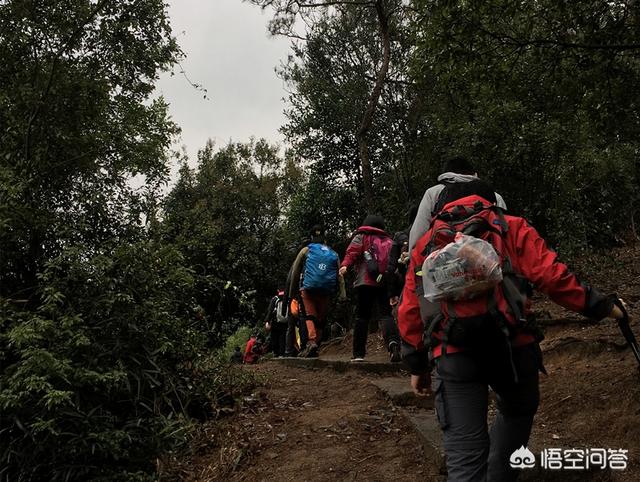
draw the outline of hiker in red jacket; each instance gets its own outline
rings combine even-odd
[[[515,480],[517,472],[509,467],[509,457],[517,449],[527,444],[539,400],[538,372],[544,370],[539,342],[542,338],[529,316],[531,287],[539,289],[561,306],[597,320],[607,317],[620,318],[624,315],[616,304],[621,303],[615,295],[607,296],[578,280],[547,246],[536,230],[520,217],[506,215],[494,204],[486,200],[494,191],[487,183],[476,181],[467,185],[468,193],[460,192],[460,198],[447,204],[434,220],[430,229],[419,240],[413,250],[399,309],[399,328],[403,341],[403,359],[410,368],[412,387],[418,395],[427,395],[430,385],[430,364],[436,364],[434,386],[436,413],[442,430],[449,481],[496,481]],[[490,243],[501,270],[502,281],[482,277],[480,266],[496,272],[488,257],[477,249],[477,241]],[[489,434],[487,427],[488,387],[495,391],[498,413]],[[483,256],[482,263],[474,265]]]
[[[390,354],[391,362],[401,362],[399,336],[393,317],[384,275],[385,274],[392,245],[392,240],[389,234],[384,231],[385,226],[383,218],[377,215],[368,215],[361,226],[356,230],[355,234],[348,247],[339,272],[343,276],[350,266],[354,266],[356,274],[354,285],[357,296],[357,308],[353,339],[353,354],[352,361],[357,362],[363,361],[366,354],[366,347],[369,325],[376,307],[381,321],[384,339]]]
[[[264,338],[260,335],[252,335],[246,345],[243,360],[243,364],[255,364],[258,360],[261,355],[264,354]]]

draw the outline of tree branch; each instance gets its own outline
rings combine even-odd
[[[373,191],[373,174],[369,156],[368,142],[366,138],[373,122],[373,119],[379,100],[390,64],[390,40],[388,18],[384,10],[382,3],[383,0],[377,0],[375,6],[383,47],[383,53],[382,62],[364,114],[359,128],[356,134],[356,138],[358,142],[362,172],[364,189],[365,201],[369,210],[373,211],[375,207]]]
[[[322,7],[344,5],[371,6],[371,7],[375,6],[377,2],[362,0],[364,1],[354,0],[328,0],[320,2],[315,2],[307,3],[303,1],[297,0],[294,3],[300,8],[307,8]]]
[[[469,22],[481,32],[496,40],[515,45],[519,47],[536,46],[554,46],[573,49],[594,50],[613,50],[617,51],[636,50],[640,49],[640,44],[590,44],[570,42],[553,39],[520,39],[505,33],[494,32],[487,29],[481,24]]]

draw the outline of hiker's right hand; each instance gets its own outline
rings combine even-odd
[[[411,375],[411,385],[414,392],[417,396],[422,397],[427,397],[430,393],[430,377],[429,373],[418,375]]]
[[[344,276],[347,270],[347,267],[345,266],[341,266],[338,272],[340,276]]]
[[[624,314],[620,307],[614,304],[610,313],[609,317],[616,319],[620,319],[624,318]],[[619,298],[619,300],[624,307],[624,308],[628,313],[628,307],[626,303],[625,303],[623,299]]]

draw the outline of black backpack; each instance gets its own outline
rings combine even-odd
[[[472,195],[478,195],[490,202],[494,204],[497,202],[496,196],[492,187],[485,181],[478,179],[473,181],[463,182],[455,182],[445,181],[441,183],[446,187],[440,192],[430,217],[434,219],[437,214],[441,212],[445,205],[453,201]]]

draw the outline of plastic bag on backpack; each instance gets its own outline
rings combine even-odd
[[[440,249],[433,252],[425,259],[422,268],[422,273],[424,296],[430,301],[469,299],[494,287],[502,281],[502,273],[500,259],[492,245],[488,242],[478,238],[458,233],[453,242]]]

